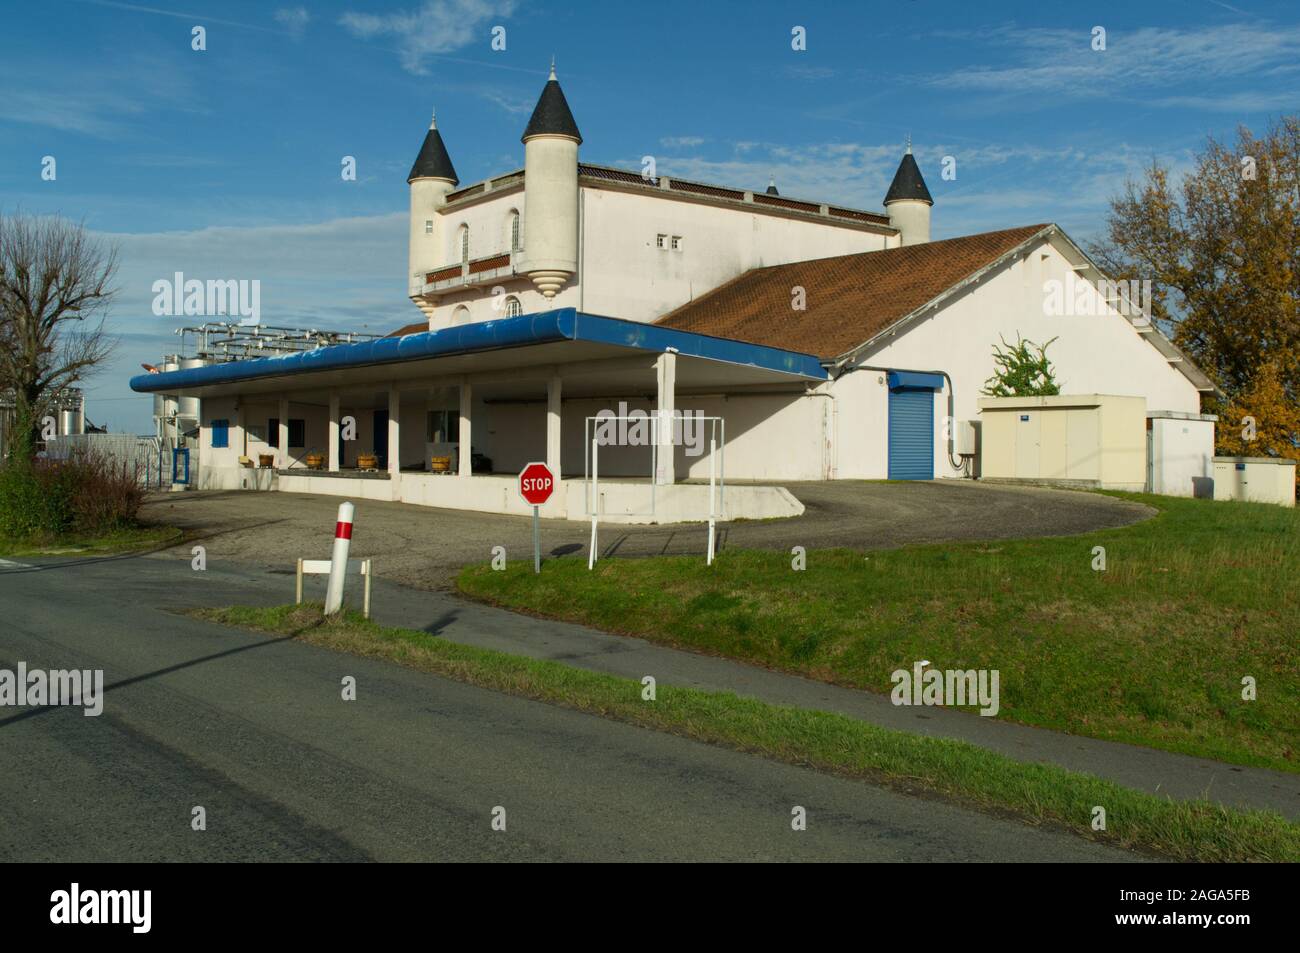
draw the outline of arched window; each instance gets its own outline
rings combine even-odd
[[[522,309],[521,304],[518,298],[512,295],[505,299],[504,313],[505,317],[516,317],[522,315]]]
[[[469,230],[467,225],[460,226],[459,238],[461,259],[462,263],[466,263],[469,261],[470,251]]]
[[[521,219],[518,210],[511,210],[509,218],[510,228],[510,247],[512,252],[517,252],[521,250]]]
[[[470,322],[470,310],[464,305],[460,305],[455,308],[452,315],[451,323],[453,326],[466,324]]]

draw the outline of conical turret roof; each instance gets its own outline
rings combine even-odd
[[[907,200],[921,200],[933,206],[933,201],[909,146],[900,163],[884,201],[885,206],[894,201]]]
[[[552,63],[550,75],[521,139],[524,143],[531,137],[543,135],[553,135],[564,136],[574,139],[581,145],[582,138],[563,92],[556,77],[554,63]]]
[[[454,184],[458,184],[458,179],[449,155],[439,132],[436,127],[436,120],[431,119],[430,126],[420,150],[408,176],[408,183],[417,178],[437,178],[448,179]]]

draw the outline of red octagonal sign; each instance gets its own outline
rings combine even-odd
[[[520,472],[518,485],[519,493],[523,500],[531,505],[538,506],[544,504],[550,497],[554,491],[555,481],[552,473],[544,462],[533,462],[527,464]]]

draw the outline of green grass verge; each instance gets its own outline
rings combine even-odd
[[[288,635],[327,648],[390,661],[471,684],[824,771],[942,797],[980,809],[1009,814],[1029,822],[1061,826],[1088,839],[1183,860],[1224,862],[1300,860],[1300,827],[1270,812],[1232,810],[1202,801],[1172,801],[1054,766],[1022,763],[963,742],[917,736],[883,728],[836,714],[777,705],[729,694],[659,685],[655,702],[643,701],[640,682],[544,661],[452,643],[421,631],[382,627],[351,614],[324,621],[319,604],[265,608],[235,607],[193,610],[192,615],[221,623]],[[1094,833],[1090,827],[1094,805],[1106,808],[1107,831]]]
[[[103,555],[147,549],[182,539],[183,535],[181,529],[165,526],[143,526],[123,529],[96,535],[71,534],[51,540],[35,541],[18,541],[0,538],[0,556],[9,557],[57,555]]]
[[[889,693],[891,672],[927,658],[936,669],[998,669],[1002,719],[1237,763],[1298,772],[1300,761],[1300,509],[1115,493],[1157,508],[1158,516],[1129,527],[1070,537],[916,546],[880,551],[809,551],[806,571],[792,571],[790,554],[727,550],[708,568],[700,556],[605,560],[589,573],[584,557],[547,560],[539,576],[521,561],[498,573],[485,564],[466,567],[457,578],[461,592],[496,604],[871,691]],[[1242,679],[1256,679],[1258,700],[1242,700]],[[1096,545],[1106,548],[1106,571],[1092,569]]]

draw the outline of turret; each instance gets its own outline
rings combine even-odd
[[[892,225],[899,230],[901,245],[912,245],[930,242],[930,218],[933,201],[912,153],[910,138],[905,152],[884,201],[884,205]]]
[[[547,299],[551,299],[577,271],[578,245],[578,148],[582,139],[557,78],[553,61],[550,75],[522,137],[525,148],[525,171],[524,244],[521,268]]]
[[[423,274],[446,263],[444,259],[445,250],[442,246],[442,229],[437,217],[446,200],[446,196],[459,184],[457,176],[441,136],[436,127],[436,118],[431,118],[429,129],[408,177],[410,195],[409,280],[414,295],[423,287]]]

